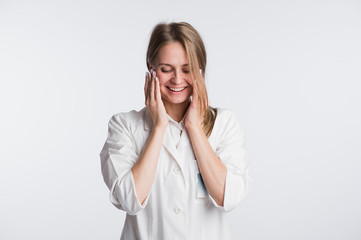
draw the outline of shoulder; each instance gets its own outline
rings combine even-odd
[[[227,108],[213,107],[217,112],[217,114],[214,125],[213,131],[212,133],[214,138],[219,140],[222,139],[230,137],[230,135],[235,136],[242,138],[244,137],[244,132],[239,119],[233,110]]]
[[[216,120],[216,122],[229,123],[233,121],[239,122],[238,121],[238,119],[236,115],[231,109],[218,107],[213,107],[213,109],[215,109],[217,113]]]
[[[116,127],[126,128],[130,130],[135,126],[140,125],[138,124],[143,124],[146,111],[146,107],[143,108],[139,110],[132,110],[124,112],[120,112],[113,114],[109,121],[109,125],[113,125],[114,127],[118,126]]]
[[[120,112],[113,114],[112,118],[113,118],[125,121],[134,121],[134,120],[143,118],[146,108],[145,106],[144,108],[143,108],[139,110],[132,110],[125,112]]]

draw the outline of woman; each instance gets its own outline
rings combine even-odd
[[[103,178],[110,191],[110,201],[118,208],[127,213],[121,239],[230,239],[228,227],[225,220],[225,213],[235,207],[246,195],[249,187],[248,163],[244,149],[244,134],[235,115],[229,109],[209,107],[204,77],[206,69],[206,51],[200,35],[190,24],[183,22],[161,23],[155,26],[151,35],[147,53],[147,66],[151,73],[146,73],[144,90],[146,107],[140,110],[114,114],[109,122],[108,137],[100,154]]]

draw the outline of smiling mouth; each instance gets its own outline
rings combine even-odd
[[[173,92],[179,92],[183,91],[186,87],[180,88],[174,88],[166,87]]]

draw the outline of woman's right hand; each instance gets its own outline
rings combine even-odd
[[[147,72],[146,74],[145,81],[144,94],[145,92],[145,104],[152,118],[154,127],[162,127],[166,128],[168,124],[169,120],[166,114],[166,110],[163,103],[161,99],[161,96],[159,82],[158,78],[156,76],[156,72],[152,70],[151,73]]]

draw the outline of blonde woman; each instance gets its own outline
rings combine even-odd
[[[117,113],[112,116],[108,125],[108,136],[100,154],[103,178],[110,191],[110,201],[118,208],[127,212],[121,239],[165,239],[214,239],[221,240],[231,239],[225,213],[236,207],[247,194],[249,188],[248,163],[244,146],[244,134],[236,117],[232,111],[224,108],[214,108],[209,106],[205,82],[206,64],[206,51],[199,33],[187,22],[173,22],[171,23],[161,23],[155,26],[151,35],[147,52],[147,67],[150,72],[146,72],[144,89],[145,99],[145,106],[142,110]]]

